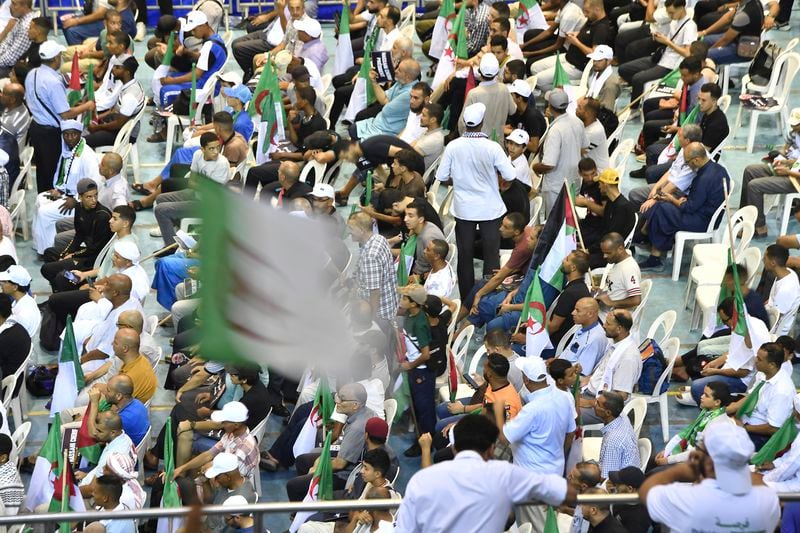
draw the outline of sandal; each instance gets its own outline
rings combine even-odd
[[[165,132],[156,132],[145,139],[150,143],[159,143],[167,141]]]
[[[141,183],[135,183],[131,185],[131,189],[139,195],[148,196],[153,192],[149,190]]]
[[[134,200],[128,204],[132,207],[135,211],[140,211],[145,209],[140,200]]]

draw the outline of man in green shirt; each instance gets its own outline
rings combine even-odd
[[[435,410],[435,375],[427,366],[427,362],[430,356],[431,331],[426,314],[423,308],[427,299],[427,294],[422,286],[411,289],[401,297],[400,306],[405,312],[405,318],[402,335],[406,350],[406,361],[402,362],[400,366],[405,371],[415,416],[418,434],[434,432],[436,419]],[[421,455],[420,445],[416,443],[404,452],[407,457],[416,457]]]

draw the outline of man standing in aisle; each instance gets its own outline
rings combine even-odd
[[[66,49],[54,41],[47,41],[39,47],[39,56],[42,61],[41,66],[30,71],[25,81],[26,92],[25,99],[32,116],[30,130],[30,142],[34,150],[33,163],[36,167],[37,189],[40,193],[51,189],[61,152],[55,148],[60,145],[62,120],[73,119],[85,112],[91,112],[95,107],[95,102],[91,100],[70,108],[67,98],[63,78],[59,72],[61,65],[61,53]]]
[[[466,298],[474,283],[474,271],[473,260],[477,226],[481,234],[484,261],[483,270],[484,275],[491,275],[499,266],[500,225],[505,209],[497,184],[497,173],[506,181],[513,181],[516,177],[514,167],[499,144],[489,139],[486,134],[481,132],[486,106],[481,103],[475,103],[465,108],[463,114],[466,130],[461,137],[451,142],[446,148],[436,174],[437,180],[453,185],[454,193],[452,209],[456,222],[456,243],[458,250],[458,279],[461,298]]]

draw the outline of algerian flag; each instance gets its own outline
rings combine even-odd
[[[260,76],[266,79],[265,83],[266,89],[263,99],[261,120],[258,125],[258,135],[256,155],[256,162],[260,164],[270,161],[270,154],[276,150],[280,142],[285,139],[285,128],[286,120],[281,93],[278,83],[277,75],[272,64],[267,62]]]
[[[518,12],[516,20],[516,29],[519,35],[523,35],[526,30],[531,29],[541,29],[543,30],[548,28],[548,24],[545,18],[537,0],[520,0],[518,4]]]
[[[557,516],[555,510],[552,506],[548,506],[547,508],[545,524],[544,525],[543,533],[557,533],[559,532],[557,520]]]
[[[161,502],[161,508],[168,509],[182,506],[178,491],[177,483],[174,479],[174,456],[172,430],[172,421],[171,417],[167,417],[165,429],[164,450],[165,480]],[[171,519],[167,518],[159,518],[157,525],[157,533],[169,533],[180,530],[182,524],[183,518],[175,517]]]
[[[541,267],[538,267],[535,273],[526,293],[522,311],[521,319],[526,325],[526,357],[540,357],[543,350],[552,349],[552,344],[545,326],[546,309],[542,292],[540,279]]]
[[[72,317],[68,315],[59,361],[58,372],[54,385],[50,411],[50,418],[57,417],[62,410],[74,407],[79,391],[84,388],[85,383],[74,335]]]
[[[83,498],[74,477],[71,464],[62,458],[63,463],[61,473],[55,480],[53,484],[54,491],[48,510],[49,513],[68,512],[82,512],[86,510]],[[68,522],[61,522],[58,529],[59,533],[70,533],[72,525]]]
[[[794,413],[791,414],[781,426],[778,431],[772,434],[768,440],[756,454],[755,453],[749,462],[754,465],[759,466],[767,462],[772,462],[780,454],[791,446],[798,434]]]
[[[90,64],[89,66],[87,83],[86,87],[87,99],[89,101],[95,101],[94,86],[94,65]],[[88,128],[88,126],[92,119],[96,117],[96,110],[92,111],[84,114],[84,121],[83,119],[84,128]]]
[[[80,78],[79,60],[78,53],[74,53],[72,61],[70,79],[68,87],[69,91],[67,95],[69,106],[73,107],[80,101],[82,96]]]
[[[94,412],[91,402],[83,416],[81,425],[77,436],[77,440],[76,444],[80,453],[82,460],[89,464],[97,464],[102,451],[102,447],[90,433],[88,426],[88,422],[92,417],[96,417],[98,413]],[[111,406],[105,399],[101,399],[98,405],[98,412],[104,412],[109,410]]]
[[[431,85],[434,91],[456,71],[456,58],[467,59],[466,35],[463,27],[465,14],[465,5],[463,2],[461,7],[444,44],[434,78]],[[458,44],[463,34],[463,44]],[[443,121],[444,125],[448,121]]]
[[[155,101],[161,106],[160,94],[161,90],[161,79],[169,76],[172,60],[174,56],[175,40],[175,32],[171,32],[168,41],[166,51],[161,63],[154,72],[152,80],[152,88]]]
[[[755,322],[759,320],[751,317],[747,311],[741,290],[737,268],[733,270],[734,297],[735,301],[732,320],[731,339],[727,364],[736,371],[752,358],[752,354],[763,344],[772,341],[766,326],[759,327]],[[751,348],[747,347],[746,339],[749,338]]]
[[[569,99],[569,104],[567,111],[574,115],[576,110],[577,100],[574,93],[574,90],[568,75],[565,70],[560,60],[560,53],[557,52],[553,82],[553,89],[562,89],[567,95]]]
[[[303,503],[327,500],[333,500],[332,473],[332,468],[330,452],[331,440],[332,432],[328,432],[326,437],[318,463],[312,479],[309,485],[308,492],[304,498]],[[290,533],[295,533],[300,527],[315,512],[298,512],[289,529]]]
[[[667,74],[659,81],[659,85],[672,88],[676,88],[680,79],[680,72],[679,67],[677,67]]]
[[[40,505],[50,502],[54,492],[53,479],[61,473],[62,450],[61,425],[60,417],[55,417],[45,440],[37,456],[23,508],[32,512]]]
[[[189,114],[190,124],[191,128],[194,128],[196,123],[196,114],[198,105],[197,98],[197,87],[196,64],[192,62],[191,71],[191,87],[189,107]]]
[[[291,216],[283,210],[276,210],[262,203],[255,203],[208,180],[198,182],[199,209],[203,216],[203,244],[205,252],[201,260],[202,286],[201,290],[204,306],[201,352],[215,354],[215,359],[233,363],[245,361],[274,368],[276,372],[299,379],[307,367],[312,366],[322,375],[346,357],[349,344],[346,321],[341,304],[330,295],[330,283],[321,268],[329,261],[327,250],[331,240],[324,222]],[[281,280],[277,283],[266,283],[265,280]]]
[[[412,233],[408,237],[406,241],[401,247],[399,256],[397,262],[397,285],[401,287],[406,286],[409,281],[409,277],[415,256],[416,252],[417,235]]]
[[[311,452],[316,446],[316,439],[318,427],[322,424],[328,423],[333,412],[334,404],[334,399],[328,385],[326,377],[324,375],[320,377],[316,393],[313,407],[297,438],[293,447],[293,453],[295,458],[303,454]]]
[[[439,57],[443,52],[448,41],[448,37],[451,31],[454,20],[456,16],[454,0],[444,0],[438,14],[432,34],[429,55],[432,57]]]
[[[263,114],[263,105],[264,99],[268,94],[268,77],[262,72],[259,76],[257,85],[252,97],[248,105],[247,111],[251,118],[254,118]],[[268,51],[265,66],[265,70],[271,63],[271,59]]]
[[[683,111],[680,115],[679,120],[679,124],[681,127],[686,124],[693,124],[697,122],[699,117],[699,106],[695,105],[687,116]],[[672,159],[682,149],[679,137],[676,133],[667,147],[665,156]]]
[[[354,57],[351,43],[350,32],[350,7],[348,2],[344,1],[340,20],[337,45],[334,60],[333,75],[339,75],[343,73],[354,65]]]
[[[371,56],[374,44],[374,39],[368,39],[365,44],[363,59],[353,90],[344,115],[343,120],[354,123],[356,114],[375,101],[374,89],[372,85],[370,77],[371,63]],[[377,36],[377,31],[373,33]]]
[[[577,248],[576,239],[577,227],[571,194],[566,185],[562,185],[562,189],[559,194],[555,204],[548,215],[547,221],[541,233],[536,247],[537,251],[547,250],[541,265],[540,275],[543,285],[545,309],[549,306],[564,286],[564,275],[560,268],[564,258]]]
[[[574,466],[583,460],[583,429],[582,425],[581,412],[578,407],[581,395],[580,386],[580,379],[576,379],[571,391],[576,409],[577,414],[576,429],[574,437],[568,454],[565,462],[566,472],[570,472]]]

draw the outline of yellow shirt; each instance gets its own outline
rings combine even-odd
[[[134,388],[133,397],[139,399],[143,404],[152,398],[156,390],[156,376],[151,364],[146,357],[139,355],[136,359],[129,363],[124,364],[121,369],[121,373],[128,375],[132,380]]]

